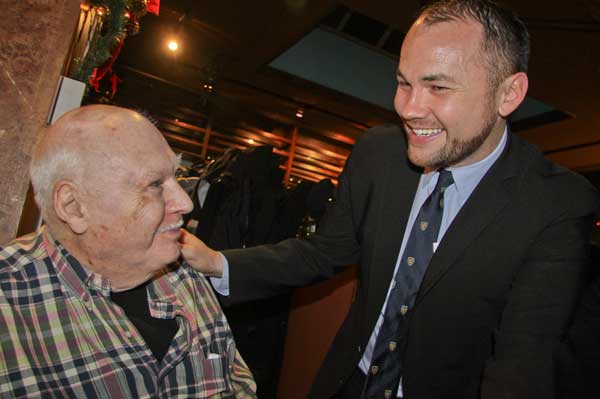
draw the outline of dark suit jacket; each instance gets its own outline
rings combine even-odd
[[[410,316],[403,354],[405,369],[403,385],[407,399],[460,398],[553,398],[554,352],[577,298],[587,258],[586,251],[591,224],[588,216],[599,206],[597,192],[581,177],[544,159],[539,151],[510,133],[508,143],[499,160],[492,166],[451,224],[431,261]],[[311,397],[321,399],[332,396],[358,364],[384,302],[421,172],[408,163],[404,136],[399,127],[383,126],[365,133],[357,143],[340,178],[335,200],[321,224],[319,233],[306,241],[288,240],[274,246],[224,252],[230,265],[230,287],[232,300],[242,301],[273,294],[290,287],[301,286],[332,275],[337,267],[358,263],[360,267],[359,290],[346,319],[339,331],[312,388]]]
[[[597,275],[586,288],[574,315],[574,319],[558,357],[560,370],[561,399],[582,398],[600,398],[600,275]],[[597,274],[600,264],[595,264]]]

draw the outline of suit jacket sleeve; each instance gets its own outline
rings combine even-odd
[[[589,257],[589,248],[591,216],[598,207],[598,196],[589,185],[583,185],[570,172],[545,177],[541,184],[543,186],[540,206],[548,208],[543,211],[546,222],[537,237],[533,237],[525,260],[514,276],[512,286],[508,293],[500,324],[494,334],[493,357],[488,360],[484,373],[481,398],[553,398],[555,394],[555,353],[566,327],[582,286]]]
[[[367,131],[357,143],[348,159],[340,178],[333,201],[322,220],[317,233],[305,240],[289,239],[277,244],[236,250],[223,251],[230,266],[230,296],[227,303],[238,303],[275,295],[293,287],[303,286],[322,279],[330,278],[338,268],[358,263],[360,255],[360,243],[357,237],[357,232],[362,221],[362,210],[368,200],[371,170],[368,166],[369,157],[372,157],[372,140],[368,139],[370,135]]]

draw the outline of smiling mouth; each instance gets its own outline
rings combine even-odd
[[[158,233],[159,234],[160,234],[168,232],[179,231],[179,227],[183,226],[183,220],[179,220],[178,222],[163,226],[159,228]]]
[[[434,136],[441,133],[445,129],[437,128],[414,128],[408,127],[416,136],[421,137],[429,137]]]

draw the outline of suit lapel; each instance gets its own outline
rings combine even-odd
[[[508,141],[504,152],[486,174],[457,215],[446,232],[431,261],[422,283],[416,301],[416,305],[451,268],[459,257],[480,234],[510,202],[515,183],[514,177],[518,174],[518,165],[519,141],[509,132]]]

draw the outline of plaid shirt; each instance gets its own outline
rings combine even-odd
[[[57,242],[53,240],[44,226],[38,233],[23,237],[5,248],[0,248],[0,398],[255,398],[256,387],[249,370],[237,351],[226,319],[204,277],[189,267],[168,268],[148,286],[148,299],[151,316],[158,318],[176,318],[179,328],[164,359],[159,363],[123,310],[110,299],[110,284],[108,280],[87,270]]]

